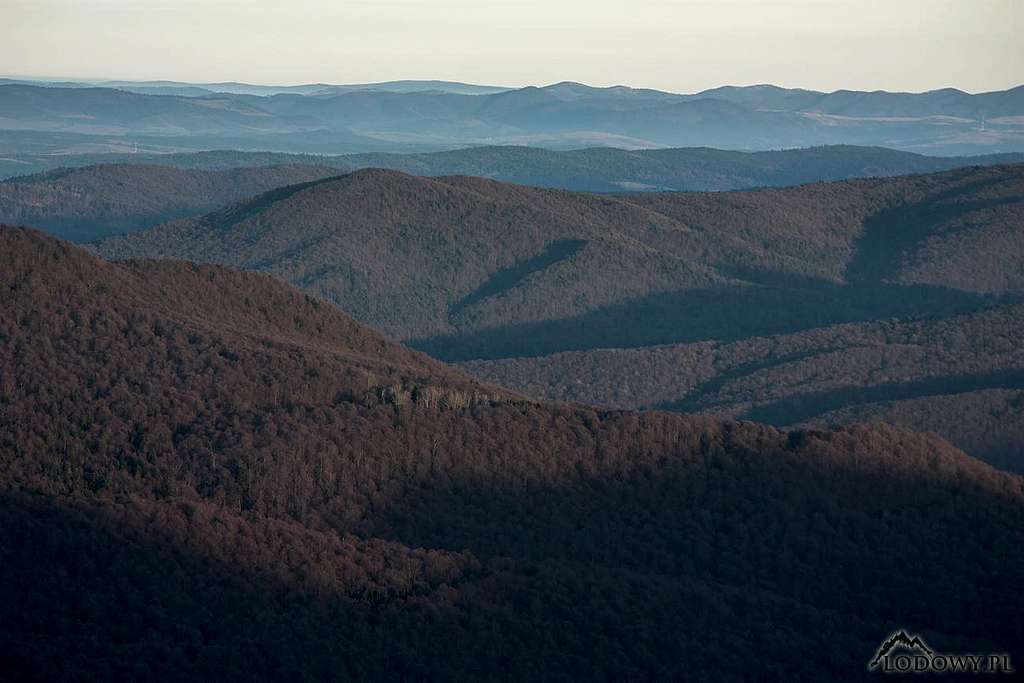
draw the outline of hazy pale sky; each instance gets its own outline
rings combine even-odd
[[[232,80],[272,84],[315,82],[345,83],[402,79],[440,79],[513,86],[573,80],[595,85],[625,84],[687,93],[718,85],[766,83],[826,90],[842,88],[920,91],[949,86],[975,92],[1024,84],[1024,0],[155,0],[0,0],[0,73],[19,76],[206,81]]]

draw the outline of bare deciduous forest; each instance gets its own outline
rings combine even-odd
[[[881,638],[900,624],[948,650],[1023,652],[1021,584],[1024,561],[1024,479],[989,467],[933,436],[877,425],[786,432],[753,423],[661,412],[641,413],[539,403],[479,381],[381,337],[332,307],[262,275],[176,262],[103,262],[79,249],[28,229],[0,230],[0,454],[2,465],[0,616],[7,630],[0,656],[5,671],[24,679],[151,678],[568,678],[748,680],[750,661],[774,677],[856,679]]]
[[[208,215],[100,242],[95,249],[106,257],[184,258],[261,270],[283,278],[397,339],[486,379],[536,398],[576,401],[615,408],[664,409],[755,420],[781,426],[843,424],[852,416],[938,432],[975,457],[1021,472],[1023,361],[1019,348],[1024,252],[1020,238],[1024,166],[962,168],[936,174],[853,180],[744,192],[595,195],[525,187],[472,177],[422,178],[377,169],[279,190]]]
[[[0,683],[95,683],[136,681],[774,683],[899,679],[1012,680],[1024,666],[1024,59],[1024,3],[1007,0],[593,2],[166,0],[0,1]]]

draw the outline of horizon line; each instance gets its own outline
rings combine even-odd
[[[594,85],[569,79],[565,79],[544,84],[532,84],[513,86],[439,78],[404,78],[370,81],[333,82],[321,81],[309,81],[289,83],[273,83],[238,80],[192,81],[167,78],[140,79],[107,77],[49,76],[14,74],[0,74],[0,79],[31,81],[42,83],[58,83],[65,82],[115,88],[111,83],[158,84],[176,84],[195,87],[234,85],[264,88],[336,87],[386,85],[397,83],[425,83],[434,82],[511,91],[532,88],[548,88],[560,85],[576,85],[596,89],[611,89],[620,88],[652,91],[675,95],[695,95],[723,88],[744,88],[771,87],[786,90],[826,94],[842,92],[879,93],[920,95],[949,90],[957,91],[967,95],[979,95],[1011,91],[1024,86],[1024,82],[994,90],[971,91],[951,85],[923,90],[890,90],[882,88],[863,90],[852,88],[839,88],[832,90],[822,90],[798,86],[785,86],[769,82],[762,82],[742,84],[736,83],[725,83],[691,92],[683,92],[643,86],[633,86],[622,83],[607,85]]]

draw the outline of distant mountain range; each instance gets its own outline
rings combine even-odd
[[[385,339],[330,305],[264,275],[179,262],[107,262],[37,231],[0,226],[0,582],[0,660],[5,678],[16,680],[578,680],[749,680],[752,664],[786,681],[855,680],[893,624],[906,623],[939,649],[952,642],[966,651],[1023,654],[1024,480],[976,461],[937,437],[882,425],[785,432],[758,424],[660,412],[638,413],[529,401]],[[275,200],[323,221],[326,195],[387,216],[392,199],[396,230],[455,270],[462,267],[440,233],[410,210],[443,212],[452,220],[470,206],[510,240],[476,261],[495,266],[520,230],[501,222],[537,201],[593,218],[600,200],[502,187],[483,181],[435,182],[376,172],[323,183]],[[310,222],[284,227],[251,203],[220,216],[225,233],[235,234],[244,219],[265,241],[314,238]],[[434,284],[396,268],[385,274],[429,300]],[[433,205],[446,192],[463,204]],[[606,210],[625,216],[626,208],[609,199]],[[633,230],[614,239],[642,244]]]
[[[261,85],[236,82],[201,83],[161,80],[150,81],[98,80],[89,81],[0,78],[0,84],[32,85],[42,87],[77,88],[90,87],[113,88],[141,94],[175,95],[193,97],[202,97],[214,94],[225,94],[267,96],[285,94],[328,96],[357,91],[389,92],[404,93],[431,92],[461,94],[491,94],[508,91],[513,88],[437,80],[405,80],[355,84],[307,84],[287,86]]]
[[[99,242],[97,252],[110,258],[173,258],[230,265],[270,272],[336,304],[359,320],[446,361],[477,361],[464,367],[530,395],[622,406],[664,407],[756,418],[778,424],[832,422],[849,410],[916,424],[897,403],[954,394],[969,403],[971,393],[1003,411],[1004,421],[977,414],[992,438],[978,438],[981,423],[959,426],[957,400],[929,404],[942,416],[922,420],[977,455],[1015,470],[1024,467],[1015,448],[1024,400],[1024,359],[1018,348],[1020,311],[1010,307],[1024,300],[1021,230],[1024,207],[1024,164],[731,193],[646,193],[602,196],[525,187],[472,177],[425,178],[374,169],[280,189],[210,214]],[[589,362],[586,354],[609,348],[637,349],[626,362]],[[974,329],[982,342],[951,343],[956,328]],[[682,345],[671,353],[647,348],[660,345]],[[765,383],[751,399],[754,381]],[[702,363],[686,360],[699,350]]]
[[[569,82],[547,86],[510,89],[432,81],[403,81],[366,85],[270,87],[239,84],[124,84],[127,89],[63,83],[45,86],[15,82],[0,85],[0,130],[23,132],[24,139],[5,137],[7,154],[29,152],[31,147],[65,153],[76,150],[119,151],[127,144],[151,151],[224,148],[325,153],[440,150],[470,145],[515,144],[561,149],[601,146],[632,148],[707,146],[727,149],[762,150],[829,144],[877,145],[932,154],[974,154],[1024,151],[1024,87],[974,95],[951,89],[919,93],[837,91],[830,93],[762,86],[720,88],[687,95],[624,87],[596,88]]]

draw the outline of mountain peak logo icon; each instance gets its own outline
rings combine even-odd
[[[872,669],[876,668],[883,658],[897,648],[920,652],[928,655],[933,654],[933,650],[917,635],[909,635],[903,630],[898,630],[891,635],[879,648],[874,658],[868,666]]]

